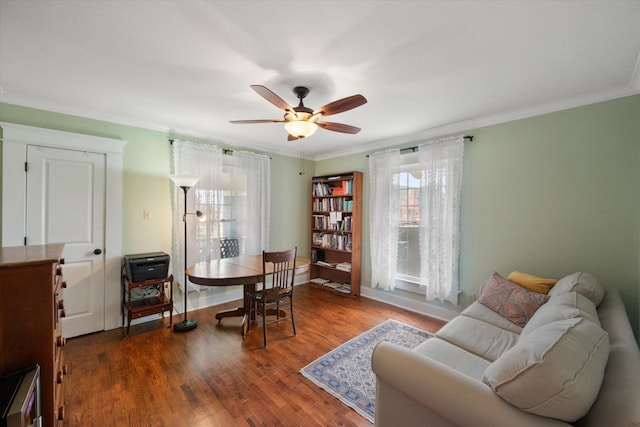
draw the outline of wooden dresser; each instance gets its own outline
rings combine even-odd
[[[63,289],[67,285],[62,281],[63,244],[42,245],[0,248],[0,302],[3,306],[0,310],[0,376],[38,363],[41,368],[41,402],[43,426],[60,426],[65,413],[63,395],[64,376],[66,372],[63,357],[63,349],[65,342],[61,329],[61,318],[64,317]]]

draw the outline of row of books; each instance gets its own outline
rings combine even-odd
[[[323,286],[330,288],[338,292],[346,294],[351,294],[351,285],[347,283],[340,283],[321,278],[315,278],[310,280],[311,282]]]
[[[353,188],[353,180],[344,180],[338,185],[331,185],[327,183],[323,182],[317,182],[313,184],[313,196],[327,196],[348,195],[352,194]],[[336,179],[340,179],[337,176]]]
[[[352,239],[351,235],[343,235],[327,233],[313,233],[312,238],[313,239],[312,244],[315,246],[319,246],[327,248],[342,250],[351,251],[352,243]]]
[[[353,199],[346,197],[338,197],[336,198],[328,198],[314,199],[312,206],[313,210],[318,212],[323,211],[353,211]]]
[[[313,229],[324,230],[347,231],[352,231],[352,221],[351,216],[345,216],[340,220],[332,220],[331,216],[319,215],[313,215]]]

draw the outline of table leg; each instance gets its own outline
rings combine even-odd
[[[247,308],[249,303],[248,298],[248,292],[255,292],[255,284],[245,284],[243,287],[243,306],[221,311],[216,314],[215,318],[220,322],[222,318],[229,317],[245,317],[248,312]]]

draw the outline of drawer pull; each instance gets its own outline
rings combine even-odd
[[[64,310],[64,300],[59,300],[58,303],[58,309],[60,310]]]
[[[64,347],[66,344],[66,338],[63,336],[58,336],[56,340],[56,343],[58,347]]]
[[[58,421],[63,421],[65,418],[65,406],[63,405],[58,408],[58,413],[57,417]]]
[[[62,371],[58,371],[56,379],[56,381],[58,384],[62,384],[63,380],[63,373]]]
[[[66,316],[66,312],[64,309],[60,311],[60,316],[61,318],[65,318]]]
[[[56,275],[58,276],[62,276],[62,269],[59,265],[56,269]]]
[[[67,287],[67,283],[68,282],[64,281],[61,283],[61,287],[64,289],[68,288]]]

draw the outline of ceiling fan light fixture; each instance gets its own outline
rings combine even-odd
[[[359,94],[331,102],[318,109],[313,110],[303,105],[303,99],[309,94],[309,88],[302,86],[296,86],[293,91],[300,101],[298,107],[293,107],[269,89],[261,85],[251,85],[252,89],[269,102],[284,111],[284,120],[269,119],[253,120],[234,120],[230,123],[240,124],[261,123],[279,123],[284,122],[285,129],[289,135],[288,140],[290,141],[311,136],[320,127],[326,130],[350,134],[357,134],[361,128],[340,123],[330,122],[318,122],[320,118],[351,110],[366,103],[366,98]]]
[[[317,130],[318,126],[315,122],[304,120],[294,120],[286,122],[284,126],[286,130],[289,134],[298,138],[302,138],[310,136]]]

